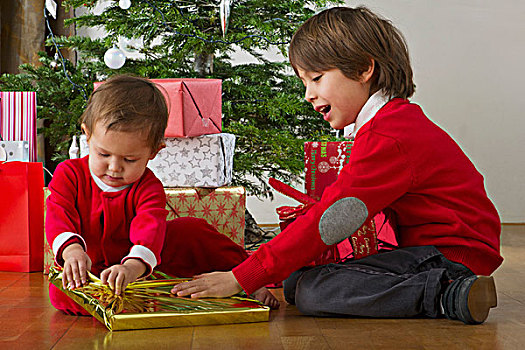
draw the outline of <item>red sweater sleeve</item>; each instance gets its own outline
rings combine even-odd
[[[147,173],[144,177],[134,193],[134,201],[133,206],[137,214],[132,219],[130,227],[129,238],[134,246],[141,246],[146,248],[154,254],[158,265],[161,261],[160,255],[165,238],[166,228],[166,220],[167,212],[165,208],[166,198],[164,190],[160,181],[147,169]],[[137,250],[132,247],[132,252],[128,257],[138,258],[145,262],[149,273],[155,266],[150,265],[147,260],[142,255],[145,250]]]
[[[77,188],[80,186],[86,186],[86,180],[81,172],[77,171],[69,160],[59,164],[54,173],[52,180],[49,185],[49,189],[51,193],[46,202],[47,207],[45,227],[46,237],[51,246],[56,237],[65,232],[70,232],[76,234],[80,234],[81,228],[81,217],[76,205]]]

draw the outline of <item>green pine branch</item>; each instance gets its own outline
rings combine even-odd
[[[78,54],[76,65],[66,60],[66,71],[74,83],[89,94],[92,90],[93,82],[103,80],[114,74],[129,73],[150,78],[191,78],[200,77],[221,79],[223,83],[223,131],[237,135],[234,163],[234,182],[247,188],[248,193],[264,197],[273,195],[267,185],[267,177],[275,177],[287,182],[298,180],[304,171],[303,158],[303,141],[332,138],[329,127],[303,98],[304,88],[286,62],[269,62],[264,55],[265,50],[277,48],[285,57],[289,40],[299,25],[315,12],[311,8],[327,6],[328,1],[262,0],[235,0],[232,4],[227,33],[224,37],[220,25],[219,0],[136,0],[128,10],[121,9],[115,0],[98,15],[92,12],[98,2],[92,0],[64,0],[63,4],[69,12],[84,7],[88,12],[65,21],[66,25],[103,29],[106,35],[96,39],[77,36],[55,38],[60,50],[75,50]],[[41,52],[41,66],[23,65],[21,73],[16,75],[5,75],[0,78],[0,87],[5,90],[37,91],[38,107],[38,118],[45,121],[44,135],[49,140],[55,160],[66,159],[71,135],[79,133],[78,120],[86,105],[81,89],[74,87],[65,76],[60,61],[57,67],[54,59]],[[138,58],[127,58],[125,65],[117,71],[109,69],[103,62],[104,53],[119,42],[120,38],[137,39],[141,43],[135,48]],[[199,72],[194,69],[194,60],[198,54],[213,55],[213,72]],[[232,55],[237,48],[255,58],[256,63],[236,64],[232,61]],[[52,41],[48,39],[46,45],[53,47]]]

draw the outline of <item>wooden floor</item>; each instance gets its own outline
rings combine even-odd
[[[519,349],[525,349],[525,225],[505,225],[502,238],[502,251],[506,261],[495,273],[499,302],[498,308],[493,309],[487,321],[480,326],[466,326],[459,322],[442,319],[377,319],[321,318],[301,316],[295,308],[283,302],[280,309],[271,313],[269,322],[218,326],[205,326],[133,331],[108,332],[102,324],[90,317],[67,316],[53,309],[48,302],[46,278],[40,273],[16,273],[0,272],[0,349],[156,349],[312,349]],[[282,290],[277,289],[273,291],[282,301]]]

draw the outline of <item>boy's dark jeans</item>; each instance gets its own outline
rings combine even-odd
[[[434,318],[440,315],[440,298],[443,291],[444,283],[462,276],[474,275],[469,269],[461,264],[449,261],[433,246],[421,246],[404,248],[342,263],[303,268],[293,273],[284,282],[284,293],[286,301],[295,305],[304,314],[318,316],[329,316],[346,315],[372,317],[407,317],[426,316]]]

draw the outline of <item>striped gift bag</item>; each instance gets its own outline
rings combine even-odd
[[[29,160],[33,162],[37,161],[37,147],[36,138],[37,134],[36,123],[37,114],[36,109],[36,92],[0,92],[0,134],[4,141],[28,141],[29,145]]]

